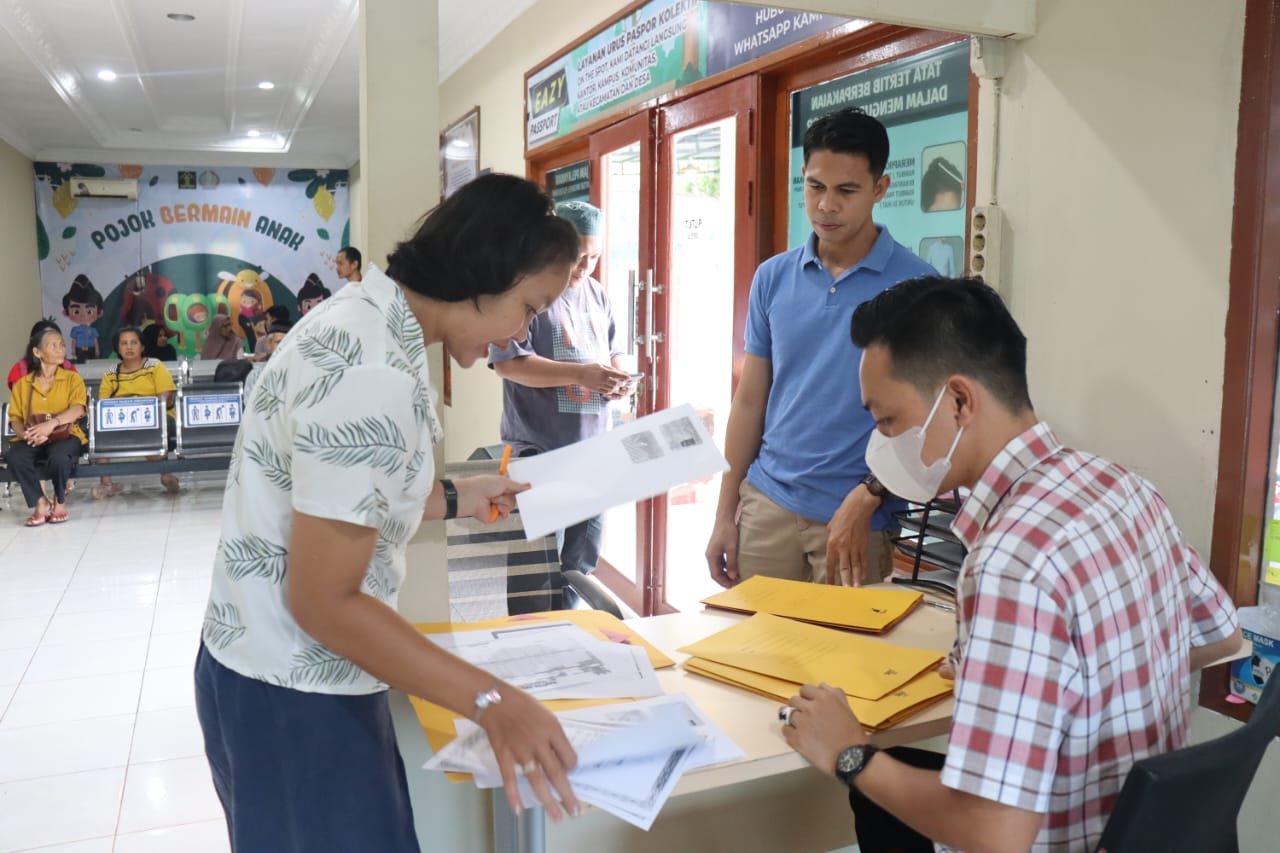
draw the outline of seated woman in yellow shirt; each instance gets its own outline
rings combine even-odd
[[[140,331],[133,327],[123,327],[114,335],[113,346],[120,360],[115,370],[104,374],[98,393],[101,399],[128,397],[160,397],[164,399],[170,423],[169,435],[174,436],[174,400],[177,388],[166,367],[157,359],[143,357],[143,344]],[[119,494],[122,488],[105,475],[91,493],[98,499]],[[179,486],[178,478],[171,473],[161,474],[161,482],[168,493],[177,493]]]
[[[42,328],[30,337],[26,355],[28,372],[12,387],[8,412],[10,425],[15,433],[6,460],[19,483],[28,507],[34,511],[25,523],[29,527],[65,522],[69,518],[65,502],[66,486],[86,442],[85,435],[76,422],[85,414],[87,397],[83,379],[75,372],[62,368],[66,352],[65,340],[56,328]],[[41,489],[38,462],[46,460],[55,499],[51,503]],[[56,434],[67,428],[70,433],[61,438]]]

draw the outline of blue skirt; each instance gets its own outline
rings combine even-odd
[[[354,696],[299,692],[242,676],[218,663],[201,644],[195,667],[197,709],[214,784],[223,806],[233,853],[338,853],[372,851],[383,853],[419,853],[403,763],[397,746],[386,692]]]

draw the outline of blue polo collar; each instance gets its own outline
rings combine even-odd
[[[848,270],[841,277],[862,269],[884,272],[893,254],[895,243],[888,229],[884,225],[876,224],[878,236],[871,249],[863,259]],[[812,232],[802,247],[801,262],[802,268],[812,263],[823,266],[817,254],[817,234]]]

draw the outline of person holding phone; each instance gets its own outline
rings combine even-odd
[[[610,402],[630,395],[637,387],[635,376],[624,367],[615,322],[606,289],[593,275],[601,253],[602,210],[585,202],[565,202],[557,205],[556,214],[572,223],[580,235],[580,253],[567,289],[545,312],[534,317],[525,340],[489,349],[489,364],[503,380],[502,440],[513,447],[514,456],[527,456],[556,449],[603,433],[610,427]],[[596,568],[603,537],[603,516],[596,516],[557,533],[561,568],[591,572]]]

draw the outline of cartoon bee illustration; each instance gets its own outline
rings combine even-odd
[[[230,320],[233,329],[238,336],[246,340],[249,350],[253,351],[266,311],[273,303],[267,279],[269,275],[265,272],[252,269],[243,269],[235,274],[223,271],[218,274],[221,283],[217,289],[217,293],[224,295],[230,306]]]

